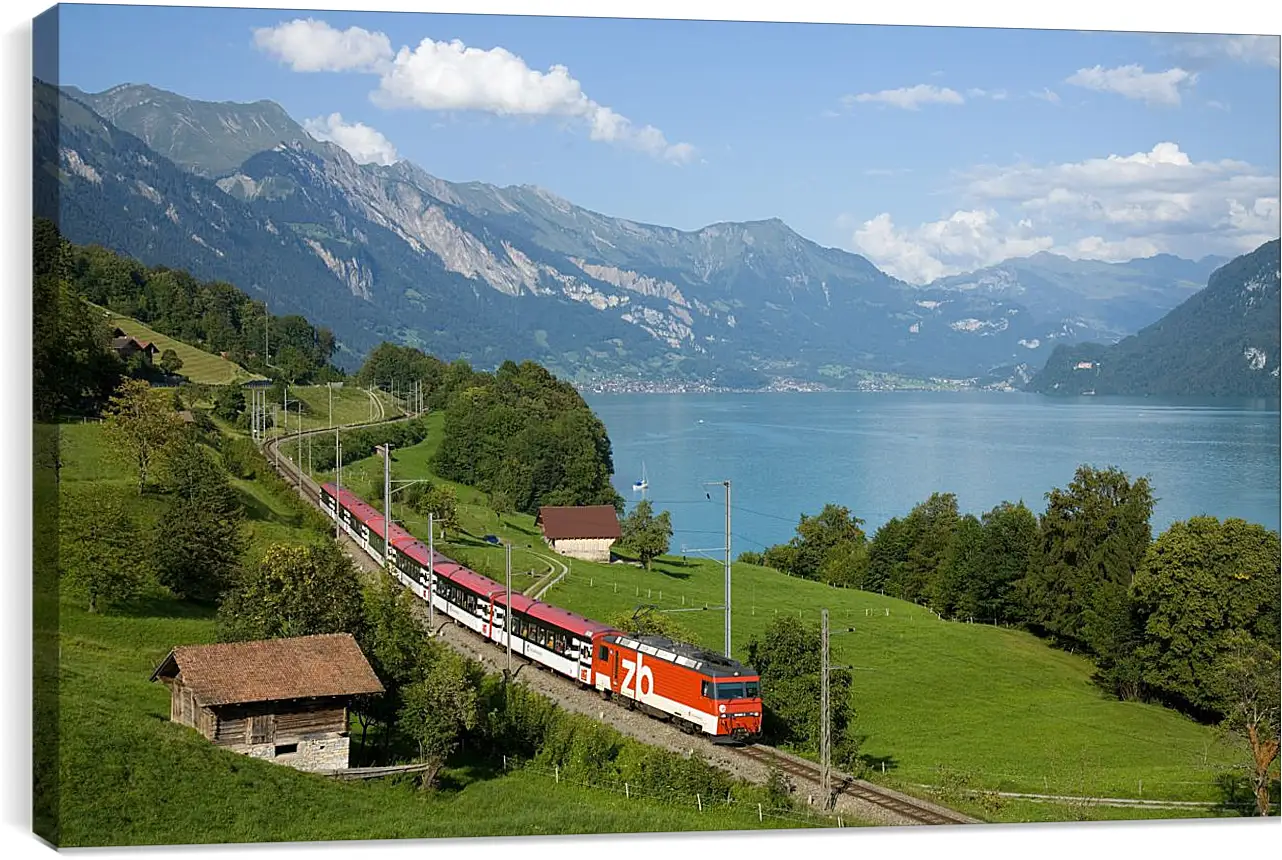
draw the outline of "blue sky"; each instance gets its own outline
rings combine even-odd
[[[584,206],[613,215],[691,230],[718,221],[778,217],[814,241],[863,253],[890,273],[919,282],[1043,250],[1111,261],[1166,252],[1188,257],[1241,253],[1278,234],[1279,118],[1278,40],[1119,33],[836,25],[626,20],[170,7],[63,6],[61,81],[95,92],[123,82],[144,82],[202,100],[274,100],[317,134],[331,137],[364,160],[408,159],[443,179],[538,185]]]

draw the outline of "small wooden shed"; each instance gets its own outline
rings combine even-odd
[[[339,770],[349,766],[348,709],[353,696],[381,693],[384,689],[351,634],[328,634],[302,637],[174,648],[150,677],[167,685],[171,693],[171,720],[194,728],[219,747],[309,771]]]
[[[566,556],[591,561],[610,562],[612,545],[622,536],[615,508],[609,505],[592,506],[541,506],[535,522],[540,526],[545,542],[556,552]]]

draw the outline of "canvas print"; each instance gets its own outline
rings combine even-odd
[[[989,824],[1278,816],[1279,801],[1279,35],[1107,32],[64,4],[42,13],[33,26],[34,819],[36,833],[57,847]]]

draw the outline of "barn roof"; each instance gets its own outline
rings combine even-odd
[[[621,535],[616,509],[609,505],[571,507],[567,506],[544,506],[540,508],[536,523],[541,525],[544,537],[550,540],[584,538],[607,538],[618,539]]]
[[[383,687],[353,637],[344,633],[198,646],[175,647],[151,676],[152,681],[181,674],[183,683],[190,689],[201,707],[254,702],[344,696],[383,692]]]

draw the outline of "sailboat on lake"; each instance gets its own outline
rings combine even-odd
[[[632,488],[634,494],[640,493],[643,499],[647,490],[649,485],[646,475],[645,466],[643,461],[642,475],[641,479],[633,483]]]

